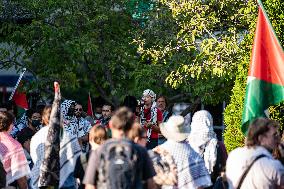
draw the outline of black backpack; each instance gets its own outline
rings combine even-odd
[[[97,189],[137,189],[142,188],[142,178],[136,178],[141,176],[141,169],[139,169],[138,160],[139,156],[138,155],[137,149],[133,143],[129,141],[125,140],[116,140],[107,142],[102,148],[100,156],[99,157],[100,161],[98,171],[98,176]],[[139,174],[137,174],[137,170]]]

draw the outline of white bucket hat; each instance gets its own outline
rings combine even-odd
[[[174,140],[172,141],[180,142],[186,139],[188,136],[190,132],[190,128],[184,125],[184,118],[181,116],[171,116],[167,122],[161,124],[160,129],[163,136],[169,140]]]

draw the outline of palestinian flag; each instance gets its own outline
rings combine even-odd
[[[249,121],[250,121],[258,117],[266,117],[265,112],[271,105],[275,105],[279,103],[284,100],[284,52],[280,44],[269,20],[264,10],[262,3],[259,0],[259,11],[253,48],[248,76],[244,108],[242,118],[242,124],[241,128],[243,133],[247,132]]]

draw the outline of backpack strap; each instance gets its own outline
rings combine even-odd
[[[262,154],[258,156],[252,161],[252,162],[243,174],[241,178],[237,187],[236,188],[236,189],[240,189],[241,186],[245,178],[253,164],[259,159],[264,157],[268,157],[266,155]]]

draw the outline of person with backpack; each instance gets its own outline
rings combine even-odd
[[[75,164],[74,174],[75,178],[79,179],[80,182],[79,185],[78,189],[84,189],[85,187],[84,183],[83,185],[83,180],[85,173],[88,161],[91,153],[92,153],[99,148],[99,146],[103,144],[107,139],[108,138],[106,129],[102,125],[98,124],[95,124],[91,129],[89,133],[89,143],[92,149],[87,152],[83,153],[82,152],[79,158],[77,158],[76,165]]]
[[[227,157],[227,154],[225,146],[222,141],[218,141],[215,133],[213,127],[213,120],[212,116],[208,111],[204,110],[200,110],[195,113],[192,118],[191,126],[191,131],[189,136],[188,141],[192,148],[204,159],[205,165],[211,176],[212,183],[215,183],[217,179],[225,169]]]
[[[145,148],[136,144],[127,138],[127,134],[134,123],[133,114],[127,107],[122,107],[115,112],[110,121],[110,128],[112,132],[112,139],[108,140],[93,153],[91,155],[88,164],[83,183],[86,185],[86,189],[142,189],[145,182],[148,189],[155,189],[156,186],[152,179],[155,174],[154,168]]]

